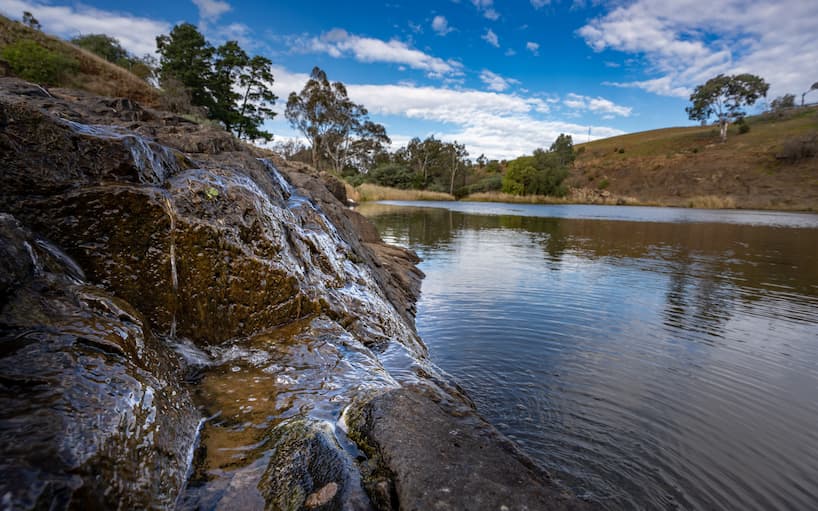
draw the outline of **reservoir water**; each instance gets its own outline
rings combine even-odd
[[[420,268],[426,273],[416,323],[434,362],[466,389],[481,413],[535,460],[576,493],[609,509],[678,509],[797,510],[818,509],[818,215],[781,213],[600,206],[552,206],[467,203],[389,203],[363,204],[358,210],[375,221],[385,241],[412,248],[423,258]]]

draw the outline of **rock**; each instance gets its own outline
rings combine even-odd
[[[278,427],[274,435],[274,453],[260,486],[267,502],[267,508],[284,510],[319,509],[323,511],[346,510],[372,510],[371,504],[361,485],[360,477],[350,456],[341,448],[328,425],[313,421],[293,420]]]
[[[0,214],[0,254],[4,276],[0,282],[0,449],[0,489],[5,509],[95,509],[170,508],[183,484],[198,426],[198,415],[191,405],[189,393],[179,384],[178,367],[168,349],[155,340],[137,312],[126,303],[84,283],[79,267],[50,243],[31,234],[9,215]]]
[[[364,470],[364,479],[372,499],[380,510],[416,509],[467,510],[497,510],[504,506],[511,510],[571,510],[592,509],[589,505],[570,495],[479,416],[468,402],[457,396],[428,384],[420,384],[387,392],[358,407],[350,416],[351,435],[362,447],[370,458]]]

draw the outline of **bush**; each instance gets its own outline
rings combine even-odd
[[[603,190],[609,187],[609,182],[607,179],[603,179],[598,183],[597,187],[599,190]]]
[[[618,149],[618,153],[620,154],[624,154],[625,152],[625,151],[624,147],[622,147]]]
[[[410,169],[404,165],[392,163],[387,163],[378,166],[369,173],[366,180],[377,185],[395,188],[403,189],[420,188],[419,176]]]
[[[738,133],[740,134],[744,134],[749,132],[750,130],[750,126],[743,117],[739,119],[735,123],[738,129]]]
[[[812,135],[810,136],[804,136],[790,139],[786,141],[777,157],[792,163],[796,163],[799,161],[814,158],[818,155],[818,135]]]
[[[7,46],[0,51],[0,58],[8,62],[13,72],[21,78],[32,82],[49,85],[60,85],[64,80],[67,73],[78,71],[79,66],[78,62],[72,58],[66,56],[43,47],[34,41],[24,39]]]

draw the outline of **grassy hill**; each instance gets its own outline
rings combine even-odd
[[[0,48],[26,39],[35,41],[41,46],[75,60],[78,64],[78,71],[67,74],[60,86],[84,90],[98,95],[131,98],[149,106],[158,105],[159,95],[158,91],[143,80],[123,68],[111,63],[100,57],[63,40],[30,28],[0,15]]]
[[[806,107],[748,117],[749,132],[739,134],[737,125],[730,126],[727,143],[720,143],[717,128],[713,126],[663,129],[624,135],[577,145],[579,155],[567,183],[572,187],[590,189],[600,194],[631,198],[631,202],[686,206],[818,210],[818,107]]]

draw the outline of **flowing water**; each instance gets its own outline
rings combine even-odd
[[[417,316],[418,328],[433,361],[456,378],[491,422],[574,491],[610,509],[818,509],[818,215],[596,206],[548,206],[446,203],[382,203],[362,205],[360,211],[374,220],[386,241],[415,249],[424,261],[419,265],[426,274]]]

